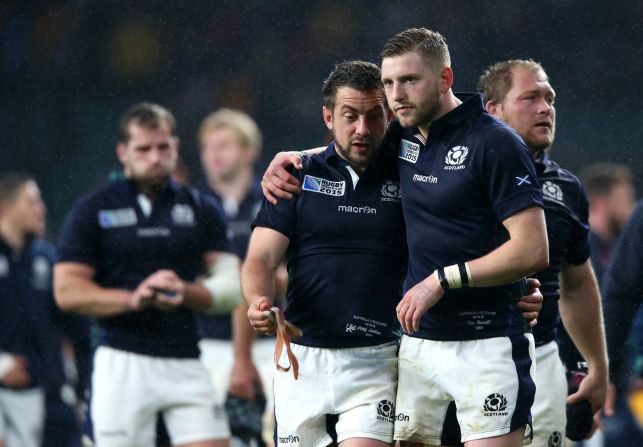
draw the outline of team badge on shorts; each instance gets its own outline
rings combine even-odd
[[[483,408],[484,408],[484,416],[507,416],[509,412],[506,412],[507,404],[507,400],[505,396],[499,393],[495,393],[488,396],[485,400]]]
[[[395,405],[391,401],[384,399],[386,400],[382,400],[378,403],[377,410],[377,419],[383,421],[393,423],[395,416]]]
[[[548,442],[548,447],[560,447],[562,446],[563,438],[562,433],[558,431],[554,431],[550,436]]]

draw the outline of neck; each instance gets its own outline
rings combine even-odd
[[[220,177],[214,177],[208,178],[208,184],[217,195],[224,199],[233,200],[240,204],[251,188],[253,176],[253,169],[244,169],[239,172],[239,174],[231,178],[225,180]]]
[[[425,139],[428,139],[430,126],[434,122],[453,110],[461,104],[462,104],[462,101],[456,97],[450,88],[445,95],[444,99],[441,103],[440,107],[436,115],[428,122],[418,126],[418,128]]]
[[[5,219],[0,221],[0,235],[10,248],[11,247],[15,252],[21,250],[24,246],[26,242],[26,237],[25,233],[9,222]]]

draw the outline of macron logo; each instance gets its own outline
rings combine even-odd
[[[436,184],[438,180],[438,178],[432,175],[427,176],[419,174],[414,174],[413,178],[413,182],[421,182],[425,183]]]

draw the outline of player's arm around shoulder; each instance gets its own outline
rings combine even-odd
[[[275,287],[276,270],[284,257],[290,241],[288,237],[280,232],[270,228],[258,226],[254,230],[249,244],[247,256],[242,268],[241,282],[244,297],[248,305],[248,317],[252,326],[259,332],[266,333],[274,333],[274,323],[263,313],[273,305],[276,292]]]
[[[63,310],[98,317],[105,317],[118,315],[136,309],[143,299],[143,290],[139,291],[138,295],[127,290],[119,289],[109,289],[101,287],[94,282],[95,269],[89,265],[77,262],[62,262],[55,265],[54,270],[54,294],[57,305]]]
[[[291,200],[294,196],[292,195],[301,193],[301,181],[293,171],[301,171],[308,157],[314,155],[322,153],[326,147],[318,147],[302,151],[286,151],[277,153],[269,165],[264,174],[261,183],[264,196],[272,205],[277,205],[279,198]]]

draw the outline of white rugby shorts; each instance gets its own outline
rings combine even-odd
[[[532,446],[539,447],[560,447],[564,445],[566,422],[566,399],[568,390],[565,369],[559,356],[559,350],[556,342],[552,341],[536,348],[536,373],[535,377],[536,389],[535,399],[532,409],[534,441]]]
[[[212,385],[205,369],[198,359],[183,359],[147,356],[102,346],[96,350],[92,378],[91,418],[93,423],[94,439],[97,446],[104,447],[154,445],[155,439],[157,414],[161,413],[173,444],[177,445],[197,441],[230,438],[225,411],[215,404]]]
[[[388,443],[392,442],[397,371],[397,344],[393,342],[381,345],[356,348],[332,349],[310,347],[292,344],[292,350],[299,362],[299,379],[295,380],[291,372],[274,371],[275,409],[277,424],[277,447],[320,447],[330,445],[332,440],[326,429],[326,415],[338,415],[336,429],[338,442],[357,437],[369,438]],[[288,361],[284,350],[280,364],[287,365]]]
[[[15,446],[26,447],[39,447],[42,441],[45,413],[45,392],[40,388],[21,390],[13,390],[2,388],[0,392],[0,439],[9,447]]]
[[[526,425],[524,445],[531,443],[530,411],[535,393],[533,377],[535,372],[533,335],[521,334],[516,336],[462,341],[433,341],[403,335],[399,355],[399,373],[394,438],[400,440],[436,445],[452,445],[453,433],[449,432],[456,422],[447,420],[447,410],[454,401],[461,434],[461,442],[504,435]]]

